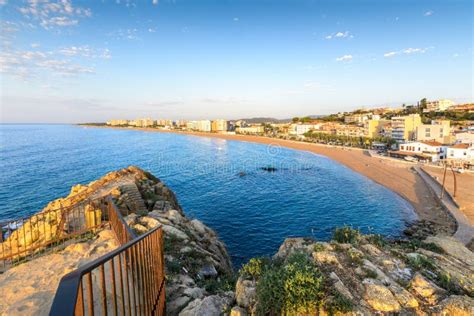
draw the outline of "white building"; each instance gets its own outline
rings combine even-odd
[[[456,143],[459,144],[474,144],[474,132],[463,132],[455,134]]]
[[[427,102],[427,108],[422,112],[439,112],[448,110],[450,107],[454,105],[454,102],[450,100],[445,99],[441,99],[441,100]]]
[[[290,134],[295,135],[302,136],[306,133],[312,130],[317,130],[320,128],[321,124],[292,124],[290,128]]]
[[[412,156],[424,160],[428,160],[434,162],[441,160],[446,158],[446,146],[443,146],[441,143],[433,141],[423,141],[421,142],[411,142],[400,144],[398,152],[392,152],[391,155],[396,156],[405,156],[403,155]]]
[[[474,159],[474,147],[470,144],[457,144],[447,148],[447,159],[462,160],[464,160],[469,161]]]

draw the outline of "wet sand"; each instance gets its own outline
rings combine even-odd
[[[271,146],[279,146],[299,150],[303,150],[317,154],[326,156],[340,163],[378,183],[398,194],[410,203],[414,208],[420,220],[426,220],[434,223],[439,231],[450,234],[454,232],[455,225],[453,220],[442,207],[438,202],[436,198],[420,177],[411,169],[411,165],[406,163],[383,159],[375,158],[368,155],[367,151],[355,148],[346,148],[286,140],[259,136],[243,135],[236,135],[212,133],[172,131],[162,130],[151,128],[136,128],[104,127],[102,128],[110,128],[130,130],[138,130],[148,132],[153,132],[172,133],[230,140],[241,141],[264,144]]]

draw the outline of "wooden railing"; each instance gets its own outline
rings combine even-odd
[[[68,274],[62,278],[58,288],[49,314],[55,316],[74,315],[107,315],[111,312],[115,315],[165,315],[165,300],[163,246],[162,230],[160,226],[154,229],[96,260]]]
[[[64,245],[66,241],[84,236],[84,234],[94,231],[102,227],[107,223],[109,211],[104,208],[103,198],[97,198],[93,200],[89,199],[79,201],[72,205],[61,207],[51,210],[40,212],[29,217],[20,218],[4,222],[0,227],[0,270],[4,270],[16,264],[23,262],[40,254],[48,253],[60,246]]]

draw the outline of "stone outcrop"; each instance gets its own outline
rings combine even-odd
[[[100,223],[103,214],[100,208],[87,202],[92,200],[101,202],[107,197],[111,197],[128,225],[139,235],[158,226],[162,227],[164,235],[167,313],[171,315],[220,315],[231,307],[235,301],[232,282],[233,268],[225,246],[218,238],[214,231],[198,220],[187,218],[180,206],[173,192],[157,178],[134,166],[112,172],[99,179],[88,184],[73,186],[69,195],[51,202],[40,212],[34,215],[24,225],[13,232],[4,243],[18,247],[25,247],[43,244],[45,240],[56,238],[60,234],[68,234],[67,228],[74,224],[78,227],[94,227]],[[61,214],[61,209],[76,208],[81,220],[71,220]],[[51,289],[43,299],[48,303],[40,308],[44,315],[52,301],[55,290]],[[30,303],[27,298],[20,304],[36,304],[32,298]],[[27,263],[32,264],[47,257],[42,257]],[[79,253],[76,257],[76,262],[83,262]],[[58,270],[57,282],[63,274]],[[8,310],[8,306],[0,305],[3,310]],[[20,241],[21,236],[29,237]],[[76,242],[77,248],[82,243]],[[47,230],[42,229],[47,224]],[[111,232],[104,227],[105,231]]]
[[[417,240],[401,240],[389,241],[374,235],[358,235],[357,239],[350,243],[332,242],[318,242],[305,238],[290,238],[286,240],[272,259],[263,260],[260,265],[242,269],[235,289],[236,303],[231,310],[232,315],[254,315],[259,309],[260,299],[267,300],[266,293],[273,293],[273,297],[284,298],[271,304],[288,304],[286,312],[290,314],[299,314],[290,308],[296,308],[294,293],[302,293],[295,296],[300,298],[308,294],[308,284],[318,284],[311,281],[311,274],[296,274],[293,279],[286,280],[283,286],[276,288],[268,281],[274,275],[280,275],[286,269],[291,269],[287,264],[295,255],[304,257],[307,261],[305,268],[300,267],[300,271],[312,271],[316,267],[321,275],[322,281],[317,288],[321,314],[366,315],[394,314],[407,315],[474,315],[474,275],[473,254],[461,243],[450,237],[440,236],[430,237],[423,241]],[[259,276],[249,276],[247,271],[259,271]],[[261,278],[266,282],[260,290],[263,296],[258,295]],[[308,304],[299,302],[301,308],[307,308]]]

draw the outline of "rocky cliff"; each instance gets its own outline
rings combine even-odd
[[[278,314],[299,315],[329,314],[360,315],[398,314],[407,315],[474,315],[474,254],[462,244],[447,236],[428,236],[432,232],[415,230],[407,240],[387,240],[377,235],[361,235],[358,231],[347,227],[336,230],[332,241],[324,242],[301,238],[287,239],[272,258],[253,258],[235,274],[225,247],[214,231],[198,220],[188,218],[181,208],[173,192],[156,177],[136,167],[130,167],[109,174],[87,185],[74,185],[69,196],[50,203],[42,212],[76,204],[85,200],[111,196],[130,227],[139,235],[160,225],[164,232],[167,314],[172,315],[274,315]],[[56,253],[41,257],[12,268],[0,276],[0,291],[8,297],[8,303],[0,303],[0,313],[46,314],[49,309],[55,289],[62,275],[113,249],[117,244],[112,234],[104,226],[94,237],[79,241]],[[24,234],[23,230],[34,231],[44,218],[34,215],[30,226],[22,227],[9,237],[13,239]],[[55,218],[47,218],[48,225],[61,232],[64,228]],[[39,230],[29,242],[37,243],[46,238],[43,231]]]
[[[413,315],[474,315],[474,254],[462,244],[450,237],[429,237],[423,241],[416,240],[388,241],[381,236],[373,235],[363,236],[357,231],[346,227],[336,230],[333,241],[327,242],[317,242],[313,240],[298,238],[286,239],[273,258],[255,258],[242,268],[236,286],[236,305],[232,309],[232,315],[258,314],[323,315],[329,314],[352,315],[386,315],[390,314]]]

